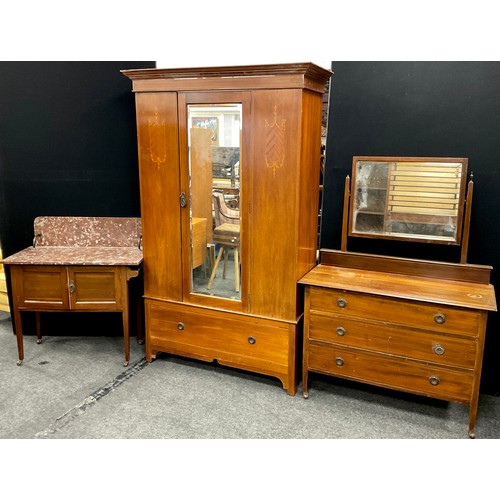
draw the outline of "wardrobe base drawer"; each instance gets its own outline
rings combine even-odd
[[[155,358],[158,352],[166,352],[208,361],[216,360],[221,364],[278,377],[289,392],[296,393],[296,359],[297,325],[281,322],[179,304],[169,303],[146,299],[146,356],[149,362]]]
[[[465,403],[471,402],[473,383],[473,370],[454,370],[422,362],[410,361],[400,357],[379,355],[365,351],[333,346],[316,345],[312,343],[309,345],[307,362],[309,371],[317,372],[356,380],[398,390],[402,390],[436,398]]]

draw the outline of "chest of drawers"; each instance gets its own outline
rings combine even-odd
[[[370,269],[363,257],[347,262],[339,255],[334,258],[334,265],[321,264],[307,274],[300,282],[305,285],[305,310],[303,360],[303,395],[308,398],[308,372],[321,373],[440,399],[468,404],[470,408],[469,436],[474,437],[486,324],[488,311],[496,310],[494,291],[492,286],[471,272],[471,267],[452,275],[456,278],[474,278],[474,282],[449,279],[450,267],[441,272],[431,262],[422,267],[418,261],[412,268],[415,274],[402,274],[388,269],[396,270],[398,261],[380,261],[380,271]],[[437,276],[432,278],[433,269]]]

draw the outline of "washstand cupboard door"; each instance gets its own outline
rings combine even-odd
[[[16,303],[20,309],[37,310],[118,310],[123,307],[122,283],[126,281],[126,272],[124,267],[108,266],[70,266],[48,265],[13,265],[11,273]]]
[[[124,283],[126,287],[126,272],[124,267],[112,266],[90,266],[76,267],[70,266],[68,269],[68,279],[70,295],[70,308],[74,310],[106,310],[115,309],[120,310],[123,306],[123,299],[122,292]]]
[[[65,267],[58,266],[28,265],[12,265],[11,272],[12,288],[15,292],[14,300],[20,308],[35,308],[39,307],[49,310],[64,310],[69,309],[69,297],[67,271]]]

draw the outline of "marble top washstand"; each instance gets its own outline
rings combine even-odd
[[[140,218],[95,217],[66,217],[40,216],[35,219],[33,245],[2,260],[3,264],[9,265],[11,274],[12,308],[19,355],[18,365],[22,364],[24,357],[22,320],[21,312],[28,311],[36,312],[37,343],[41,343],[40,313],[49,311],[120,312],[122,316],[124,341],[124,366],[128,365],[130,357],[128,280],[139,276],[143,259],[142,244],[142,228]],[[142,341],[140,301],[137,301],[137,341]]]

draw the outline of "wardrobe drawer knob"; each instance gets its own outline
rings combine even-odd
[[[177,326],[178,330],[184,330],[185,326],[184,323],[180,322],[179,322]]]
[[[446,320],[445,314],[439,313],[434,316],[434,321],[438,324],[444,324]]]
[[[434,354],[439,355],[439,356],[444,354],[445,352],[445,348],[439,344],[436,344],[432,346],[432,350]]]
[[[336,332],[338,336],[344,336],[346,332],[345,328],[340,326],[336,328]]]
[[[430,376],[428,380],[431,385],[435,386],[439,385],[440,381],[440,378],[437,376]]]
[[[342,357],[338,356],[335,358],[335,362],[337,366],[343,366],[344,364],[344,359]]]
[[[254,343],[255,345],[256,341],[255,337],[251,336],[248,339],[249,344],[253,345]]]
[[[338,299],[337,300],[337,306],[341,308],[345,308],[347,305],[347,301],[345,299],[341,298],[340,298]]]

